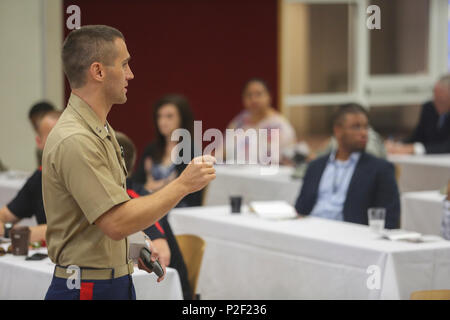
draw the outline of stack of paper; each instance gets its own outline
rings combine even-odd
[[[133,260],[134,263],[138,263],[138,259],[140,255],[140,250],[144,247],[148,247],[146,241],[145,242],[145,237],[143,232],[138,232],[129,236],[128,235],[129,251],[129,258]]]
[[[419,242],[422,240],[422,236],[420,233],[416,232],[408,231],[400,229],[396,229],[392,230],[384,230],[382,234],[383,238],[394,241],[402,240],[406,241]]]
[[[285,219],[292,219],[297,217],[297,214],[295,208],[285,201],[255,201],[249,203],[249,207],[260,217],[262,218],[274,220]]]

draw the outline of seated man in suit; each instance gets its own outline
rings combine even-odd
[[[4,230],[4,223],[10,222],[15,223],[19,222],[21,219],[35,216],[38,225],[30,227],[30,241],[32,242],[44,240],[47,227],[42,195],[42,172],[40,167],[32,175],[18,193],[15,198],[0,210],[0,236],[3,236]],[[36,141],[38,150],[43,150],[47,137],[51,130],[56,124],[61,114],[61,111],[48,111],[37,123],[36,129],[37,133]]]
[[[420,155],[425,154],[450,153],[450,73],[440,79],[433,88],[433,100],[423,104],[419,122],[412,135],[407,139],[405,144],[401,143],[396,143],[388,141],[385,145],[389,154],[416,154]]]
[[[368,138],[368,115],[365,109],[356,104],[350,104],[340,107],[335,116],[333,123],[333,129],[338,145],[336,150],[311,162],[304,177],[303,185],[295,206],[298,213],[302,215],[308,215],[341,221],[363,224],[368,224],[368,217],[367,210],[371,207],[382,207],[386,209],[385,227],[390,229],[399,227],[399,221],[400,207],[399,194],[394,174],[394,166],[387,161],[373,156],[364,152]]]

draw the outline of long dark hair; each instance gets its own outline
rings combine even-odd
[[[153,157],[155,162],[157,163],[161,162],[165,151],[166,145],[166,139],[161,133],[158,127],[158,113],[162,106],[168,104],[172,104],[176,106],[181,122],[179,128],[187,129],[193,138],[193,127],[194,117],[189,104],[188,100],[183,96],[179,94],[169,94],[164,96],[160,99],[154,104],[153,115],[153,120],[155,128],[156,134],[156,141],[155,152]]]

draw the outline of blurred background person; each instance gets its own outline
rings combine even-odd
[[[368,225],[368,215],[367,210],[371,207],[380,207],[386,209],[385,227],[389,229],[399,228],[400,222],[400,201],[398,188],[395,178],[393,165],[385,160],[373,156],[364,152],[368,139],[369,124],[367,111],[357,104],[343,105],[336,113],[333,123],[333,131],[339,147],[330,153],[315,160],[310,163],[306,172],[300,194],[296,202],[295,208],[299,214],[312,216],[341,221],[363,224]]]
[[[33,105],[30,109],[28,115],[29,121],[30,121],[32,125],[34,130],[37,132],[38,128],[38,124],[39,122],[46,113],[50,111],[54,111],[55,109],[54,105],[46,101],[42,101]]]
[[[368,132],[368,138],[367,143],[365,148],[365,152],[377,157],[381,158],[386,159],[387,155],[383,140],[379,134],[369,125]],[[332,136],[330,141],[323,151],[319,154],[322,155],[329,153],[338,148],[338,143],[335,137]],[[346,106],[350,106],[352,104],[347,104],[340,107],[345,108]]]
[[[51,111],[54,111],[55,109],[54,105],[49,102],[45,101],[41,101],[33,105],[30,109],[28,115],[29,120],[36,134],[36,140],[39,139],[38,128],[38,124],[45,114]],[[42,151],[43,150],[38,147],[36,149],[36,154],[37,162],[38,166],[41,166],[42,156]]]
[[[272,142],[270,134],[270,129],[279,129],[279,141],[280,163],[287,163],[289,160],[283,157],[285,151],[293,147],[296,143],[296,133],[289,121],[276,110],[272,106],[272,99],[269,88],[265,80],[258,78],[252,78],[245,83],[242,92],[242,101],[244,108],[238,115],[234,117],[227,127],[227,129],[241,129],[245,130],[250,129],[268,129],[267,140],[267,151],[270,152],[271,148],[270,146]],[[247,156],[249,153],[249,143],[248,139],[237,140],[238,142],[236,149],[237,154],[245,152]],[[228,152],[225,147],[225,154]],[[260,143],[257,144],[259,148]]]
[[[193,130],[194,118],[188,101],[184,96],[176,94],[170,94],[161,98],[155,103],[153,111],[153,121],[156,132],[155,139],[145,149],[134,174],[131,180],[143,185],[147,191],[154,192],[160,189],[171,181],[178,177],[185,168],[188,163],[183,163],[176,165],[171,161],[171,153],[179,142],[170,140],[173,131],[180,128],[188,130],[191,135],[191,141],[193,141]],[[176,207],[199,206],[202,204],[202,197],[203,189],[185,197]],[[192,144],[190,159],[193,159],[194,149]],[[179,156],[183,156],[181,151]]]
[[[15,224],[24,218],[28,218],[35,216],[38,225],[29,227],[31,232],[30,237],[30,242],[45,240],[46,227],[46,217],[43,204],[42,193],[42,169],[38,168],[26,182],[14,199],[5,206],[0,209],[0,236],[3,236],[4,230],[4,223],[10,222]],[[57,122],[61,114],[61,111],[46,111],[44,115],[35,122],[37,134],[36,142],[38,150],[43,150],[45,143],[50,132]]]
[[[176,269],[180,277],[183,293],[184,300],[191,300],[192,298],[191,290],[188,279],[187,270],[184,260],[174,234],[170,226],[168,219],[169,212],[155,224],[144,230],[144,233],[151,239],[153,248],[154,247],[159,255],[159,261],[166,266]],[[136,149],[134,144],[128,136],[120,132],[116,132],[116,137],[118,142],[122,147],[124,151],[124,157],[127,170],[130,174],[132,172],[136,158]],[[138,183],[134,182],[129,178],[127,178],[127,191],[131,198],[148,195],[149,193],[144,186]]]
[[[412,135],[403,143],[397,143],[387,140],[386,145],[387,153],[396,154],[414,154],[418,155],[427,154],[450,153],[450,73],[439,79],[435,85],[433,91],[433,100],[425,103],[422,108],[419,121]]]

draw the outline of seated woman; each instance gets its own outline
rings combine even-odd
[[[187,270],[182,254],[168,220],[168,214],[167,214],[157,222],[143,231],[151,240],[153,248],[159,253],[159,260],[163,265],[176,269],[180,277],[183,293],[184,300],[192,300],[191,288],[189,284]],[[119,144],[124,152],[124,159],[127,170],[130,173],[133,169],[136,157],[136,150],[134,144],[128,136],[120,132],[115,132],[117,140]],[[127,178],[127,193],[131,198],[135,198],[148,195],[149,193],[143,186]]]
[[[276,110],[272,106],[272,98],[268,86],[264,80],[257,78],[252,78],[245,83],[242,93],[242,101],[245,109],[238,114],[229,124],[227,129],[241,129],[245,130],[250,129],[267,129],[267,151],[270,152],[271,148],[271,144],[275,143],[271,137],[269,129],[279,129],[279,158],[283,163],[283,153],[288,149],[294,146],[296,142],[296,135],[294,130],[290,123]],[[249,139],[239,140],[237,147],[237,152],[244,152],[247,156],[249,153]],[[258,147],[260,147],[260,141],[258,141]],[[226,147],[224,150],[227,153]]]
[[[132,177],[134,182],[144,185],[145,189],[150,192],[154,192],[160,189],[178,176],[185,168],[187,163],[183,163],[176,165],[172,162],[171,157],[172,150],[176,147],[179,141],[171,141],[171,136],[173,131],[180,128],[188,130],[193,138],[193,116],[188,101],[181,95],[171,94],[173,95],[166,95],[156,102],[153,112],[153,120],[156,133],[155,140],[146,147],[137,167],[136,171]],[[198,191],[185,197],[176,207],[199,206],[202,204],[202,191]],[[192,146],[190,159],[192,159],[194,149]]]

